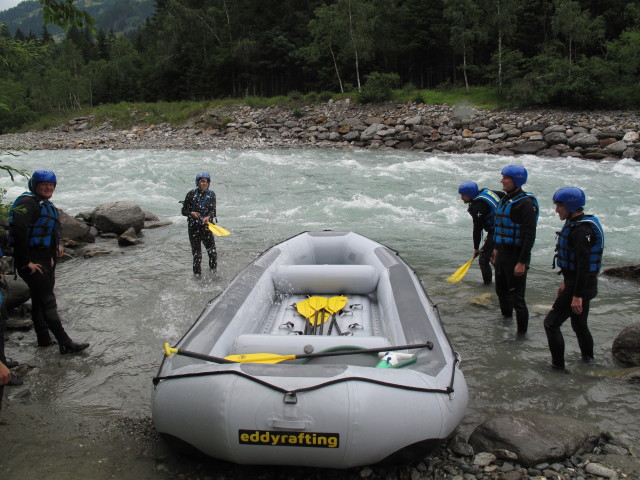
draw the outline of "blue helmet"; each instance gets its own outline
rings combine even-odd
[[[57,186],[57,180],[55,175],[53,171],[40,169],[35,171],[34,171],[31,177],[28,182],[28,187],[31,192],[35,192],[35,188],[38,183],[45,182],[50,182]]]
[[[208,172],[201,172],[196,175],[195,181],[196,185],[197,185],[200,179],[204,178],[211,182],[211,178]]]
[[[461,195],[465,195],[473,199],[478,195],[479,189],[478,185],[474,182],[468,182],[463,183],[459,187],[457,192]]]
[[[584,192],[580,188],[574,187],[565,187],[557,190],[553,196],[553,202],[562,203],[571,214],[575,212],[585,205],[586,199]]]
[[[509,165],[504,167],[501,173],[503,175],[511,177],[513,179],[515,187],[519,188],[527,182],[527,178],[528,176],[527,171],[524,167],[517,165]]]

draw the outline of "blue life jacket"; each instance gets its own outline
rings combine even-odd
[[[27,234],[29,247],[38,248],[48,248],[52,246],[58,247],[58,234],[60,226],[59,214],[57,208],[48,200],[39,200],[32,192],[23,192],[14,202],[9,214],[9,223],[12,227],[14,220],[14,210],[22,198],[27,197],[33,198],[38,204],[40,209],[40,213],[36,221],[28,227]],[[9,244],[13,244],[13,236],[10,228]]]
[[[526,198],[532,198],[536,207],[536,223],[539,215],[538,201],[532,193],[526,192],[521,193],[508,200],[506,196],[501,199],[497,207],[494,217],[494,240],[497,245],[513,245],[518,246],[522,244],[522,225],[512,221],[511,216],[511,210],[514,204]]]
[[[490,208],[490,212],[485,218],[485,222],[483,228],[486,232],[490,232],[494,224],[494,217],[500,198],[496,193],[486,188],[485,187],[473,200],[479,200],[484,202],[488,204]]]
[[[586,215],[581,220],[575,221],[567,221],[559,233],[554,260],[557,260],[557,265],[563,270],[575,272],[577,269],[575,253],[574,249],[569,244],[569,237],[573,228],[583,224],[589,224],[596,236],[596,242],[591,249],[589,259],[589,272],[597,272],[601,269],[604,246],[604,233],[601,225],[599,221],[595,216],[590,215]]]

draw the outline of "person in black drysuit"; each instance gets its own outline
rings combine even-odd
[[[527,273],[531,257],[531,251],[535,242],[539,211],[537,199],[530,193],[524,192],[521,187],[527,182],[527,172],[524,167],[516,165],[508,165],[502,171],[502,180],[503,190],[506,194],[499,202],[494,218],[494,238],[495,246],[491,262],[495,265],[495,286],[502,315],[505,319],[511,319],[515,309],[518,334],[524,334],[528,331],[529,313],[525,298]]]
[[[66,332],[58,315],[56,298],[54,293],[56,260],[63,255],[62,249],[59,244],[59,236],[60,224],[58,210],[49,200],[53,194],[57,184],[56,175],[50,170],[35,170],[29,181],[29,192],[25,192],[16,199],[11,209],[9,218],[10,230],[10,243],[14,250],[14,263],[17,272],[29,287],[32,303],[32,318],[39,347],[47,347],[53,345],[49,330],[53,334],[58,342],[61,354],[71,354],[80,352],[88,347],[90,343],[78,343],[73,341]]]
[[[473,230],[472,237],[474,249],[473,257],[479,256],[479,264],[484,284],[488,285],[492,283],[492,269],[490,260],[492,256],[494,247],[494,215],[500,199],[505,195],[504,192],[495,191],[484,188],[481,191],[475,182],[464,182],[458,189],[461,199],[464,203],[469,205],[467,211],[471,215],[473,223]],[[480,245],[483,231],[486,232],[485,242],[480,249]]]
[[[192,251],[193,261],[193,272],[196,276],[201,274],[201,263],[202,257],[201,244],[204,244],[209,260],[209,268],[214,271],[217,267],[217,253],[213,234],[208,227],[208,222],[217,221],[216,208],[216,196],[214,192],[209,189],[211,179],[209,173],[203,172],[197,174],[195,180],[196,188],[188,192],[183,202],[182,215],[187,216],[188,226],[188,233]]]
[[[566,221],[558,236],[554,266],[559,265],[563,280],[557,292],[557,297],[550,311],[543,322],[552,359],[551,370],[565,371],[565,343],[560,328],[569,317],[577,338],[583,361],[589,364],[594,359],[594,341],[587,324],[590,302],[597,294],[598,273],[601,268],[604,245],[604,232],[599,220],[594,216],[584,214],[583,208],[586,198],[582,190],[575,187],[565,187],[557,191],[553,197],[560,220]]]

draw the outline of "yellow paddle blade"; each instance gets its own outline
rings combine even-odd
[[[296,310],[304,317],[309,319],[314,316],[316,310],[309,304],[309,300],[308,298],[300,302],[296,303]]]
[[[456,272],[446,279],[446,281],[451,283],[455,283],[459,281],[465,276],[471,265],[475,257],[471,257],[473,258],[459,268]]]
[[[227,236],[231,234],[232,233],[218,225],[216,225],[210,222],[208,222],[208,228],[214,235],[219,236]]]
[[[329,314],[333,314],[343,309],[346,305],[348,298],[344,296],[335,296],[328,299],[326,304],[325,309]]]
[[[316,296],[311,296],[313,297],[309,297],[308,302],[311,307],[316,311],[323,309],[327,304],[327,299],[326,297]]]
[[[224,358],[228,360],[240,363],[262,363],[273,364],[278,363],[282,361],[296,359],[296,355],[278,355],[270,353],[255,353],[251,354],[239,354],[231,355]]]

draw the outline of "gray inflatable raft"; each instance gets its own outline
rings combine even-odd
[[[459,368],[459,356],[452,350],[437,314],[414,271],[392,250],[355,232],[304,232],[270,248],[237,275],[224,292],[210,302],[190,330],[165,357],[154,383],[152,406],[155,429],[171,441],[190,445],[212,457],[241,464],[269,464],[345,468],[383,462],[407,462],[422,458],[453,432],[464,416],[468,399],[467,385]],[[341,299],[341,311],[307,310],[300,307],[313,303],[310,298]]]

